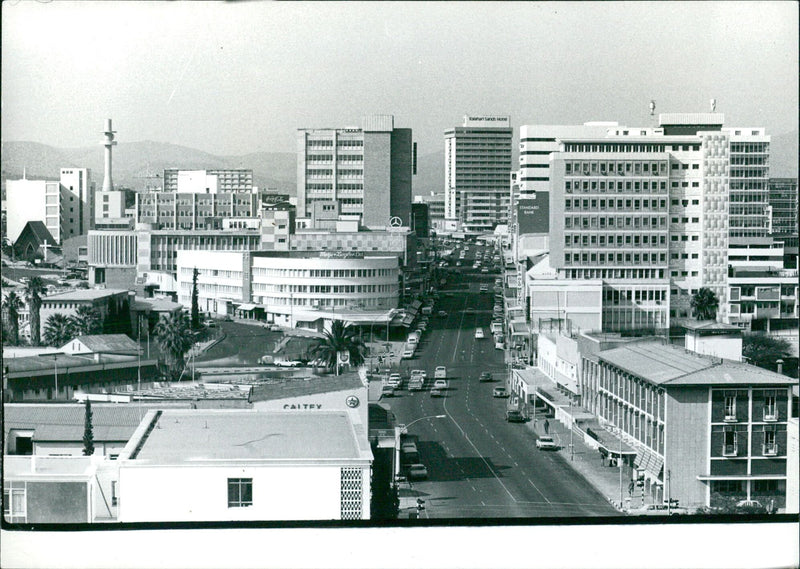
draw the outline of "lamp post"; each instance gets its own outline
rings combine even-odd
[[[443,415],[427,416],[416,419],[400,428],[402,429],[401,430],[407,431],[410,426],[420,421],[430,419],[441,419],[446,417],[446,415],[442,414]]]

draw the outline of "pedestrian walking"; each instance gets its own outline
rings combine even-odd
[[[546,419],[544,423],[544,429],[546,434],[550,433],[549,432],[549,420]]]

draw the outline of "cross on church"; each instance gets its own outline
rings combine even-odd
[[[47,241],[44,241],[41,246],[44,250],[44,261],[46,264],[47,260],[47,251],[50,246],[49,245]]]

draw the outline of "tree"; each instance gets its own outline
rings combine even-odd
[[[775,370],[777,360],[791,358],[791,346],[788,340],[778,337],[770,336],[763,333],[750,333],[743,336],[743,340],[742,355],[755,365],[766,369]]]
[[[366,347],[358,334],[357,328],[341,321],[334,321],[330,330],[325,332],[324,337],[317,340],[316,344],[311,348],[310,353],[315,360],[325,366],[329,370],[334,369],[338,376],[341,361],[346,358],[349,364],[355,367],[362,365],[365,360]]]
[[[11,345],[15,345],[19,344],[19,312],[23,306],[23,300],[12,290],[3,301],[2,308],[5,315],[4,321],[7,322],[9,338]]]
[[[74,329],[74,325],[71,319],[62,313],[55,313],[50,316],[45,323],[44,330],[44,343],[49,346],[60,347],[67,343],[75,336]]]
[[[171,380],[178,380],[184,368],[184,356],[193,344],[193,334],[190,327],[189,319],[185,313],[181,312],[160,318],[154,330],[159,347],[165,360],[167,372]]]
[[[198,269],[195,267],[192,274],[192,284],[191,307],[191,326],[193,330],[199,329],[200,325],[199,310],[198,292],[197,281],[199,273]]]
[[[28,302],[30,313],[30,324],[31,344],[35,346],[40,344],[41,337],[40,320],[41,298],[45,293],[45,287],[40,277],[35,276],[30,278],[25,288],[25,296]]]
[[[103,331],[103,320],[99,311],[91,305],[82,305],[77,308],[75,312],[70,318],[73,328],[74,335],[77,336],[101,334]]]
[[[85,401],[85,420],[83,440],[83,455],[90,456],[94,454],[94,440],[93,436],[92,413],[90,400],[87,398]]]
[[[691,306],[693,310],[693,314],[697,319],[704,320],[715,320],[717,311],[719,305],[719,301],[715,293],[710,289],[706,287],[701,287],[692,297],[691,302]]]

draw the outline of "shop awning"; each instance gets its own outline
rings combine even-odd
[[[257,308],[258,307],[254,304],[242,304],[237,307],[237,310],[247,311],[251,311]]]
[[[642,469],[654,479],[659,479],[661,476],[661,472],[664,462],[664,458],[658,454],[647,448],[640,449],[640,451],[635,461],[636,466],[640,469]]]

